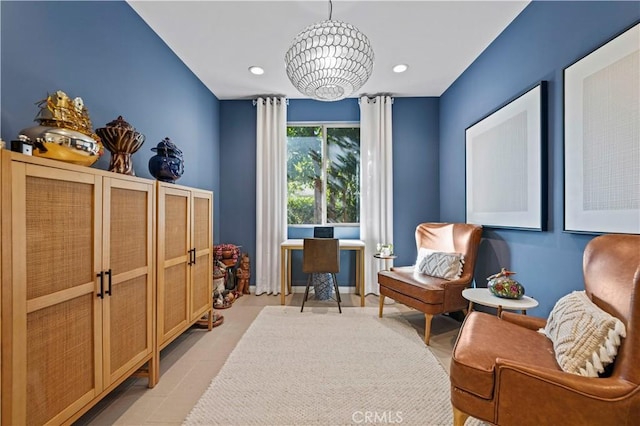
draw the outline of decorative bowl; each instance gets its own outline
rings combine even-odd
[[[83,166],[91,166],[99,159],[102,154],[102,146],[99,141],[83,133],[67,128],[37,125],[21,130],[19,134],[27,137],[34,145],[33,155],[40,157],[53,159]]]
[[[516,273],[502,268],[501,272],[493,275],[487,278],[489,291],[495,296],[508,299],[521,299],[525,292],[524,286],[510,277],[510,276]]]

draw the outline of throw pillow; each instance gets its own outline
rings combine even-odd
[[[414,266],[415,272],[420,272],[420,265],[425,257],[429,255],[430,254],[435,252],[435,250],[428,249],[423,247],[421,247],[420,249],[419,247],[417,259]]]
[[[464,256],[459,253],[448,253],[435,251],[421,248],[419,252],[419,258],[416,264],[416,268],[417,272],[431,276],[443,278],[449,280],[458,279],[462,274],[464,260]]]
[[[585,291],[575,291],[558,300],[548,318],[546,326],[539,330],[552,341],[557,362],[563,371],[589,377],[595,377],[604,372],[604,367],[613,362],[620,344],[620,338],[626,336],[625,326],[621,321],[602,310],[590,300]]]

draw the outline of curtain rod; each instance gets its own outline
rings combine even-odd
[[[258,101],[258,99],[262,99],[265,101],[273,102],[275,98],[276,101],[280,101],[280,98],[278,97],[273,98],[271,97],[260,97],[257,99],[253,99],[252,102],[253,106],[256,106]],[[289,105],[289,99],[287,98],[285,98],[286,105]]]
[[[373,103],[376,103],[378,97],[389,97],[392,105],[394,102],[394,97],[388,94],[381,94],[377,95],[362,95],[362,96],[358,98],[358,103],[360,104],[363,97],[366,97],[368,101],[373,101]]]

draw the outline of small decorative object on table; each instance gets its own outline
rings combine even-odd
[[[510,277],[516,273],[511,271],[506,270],[506,268],[502,268],[500,272],[487,278],[489,282],[488,287],[491,293],[492,294],[498,297],[509,299],[521,299],[525,292],[524,286]]]
[[[133,165],[131,159],[131,155],[139,150],[145,140],[145,136],[137,131],[134,127],[124,120],[121,115],[117,119],[107,123],[105,127],[96,129],[96,132],[100,137],[104,145],[111,153],[111,158],[109,170],[117,173],[135,176]]]
[[[59,90],[36,104],[40,109],[35,119],[40,125],[27,128],[20,131],[18,139],[25,143],[33,144],[33,155],[67,162],[84,166],[90,166],[96,162],[103,153],[103,148],[99,137],[92,131],[92,124],[82,98],[78,97],[71,100],[64,91]]]
[[[182,151],[167,137],[166,137],[155,147],[150,149],[157,154],[149,159],[149,171],[158,180],[166,182],[173,183],[182,176],[184,169],[184,163]]]
[[[393,255],[393,244],[378,243],[376,247],[377,251],[377,253],[375,253],[381,257],[389,256]]]

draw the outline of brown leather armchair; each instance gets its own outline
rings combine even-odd
[[[385,297],[390,297],[396,301],[413,308],[425,314],[425,342],[428,346],[430,338],[431,322],[434,315],[458,311],[465,311],[468,303],[462,296],[462,291],[470,285],[473,279],[478,247],[482,236],[482,226],[478,225],[458,223],[423,223],[417,226],[415,234],[417,249],[425,248],[443,252],[452,252],[464,254],[464,265],[461,278],[450,280],[430,276],[415,272],[414,266],[395,267],[388,271],[379,271],[378,276],[378,282],[380,287],[379,310],[379,317],[382,317]]]
[[[463,425],[468,415],[498,425],[625,425],[639,424],[640,415],[640,235],[602,235],[591,240],[585,250],[583,262],[584,282],[587,295],[601,309],[618,318],[625,324],[627,336],[623,338],[610,374],[606,377],[584,377],[562,371],[556,361],[552,342],[537,330],[546,325],[546,320],[512,313],[503,313],[500,318],[481,312],[473,312],[465,319],[453,351],[450,370],[451,394],[455,425]]]

